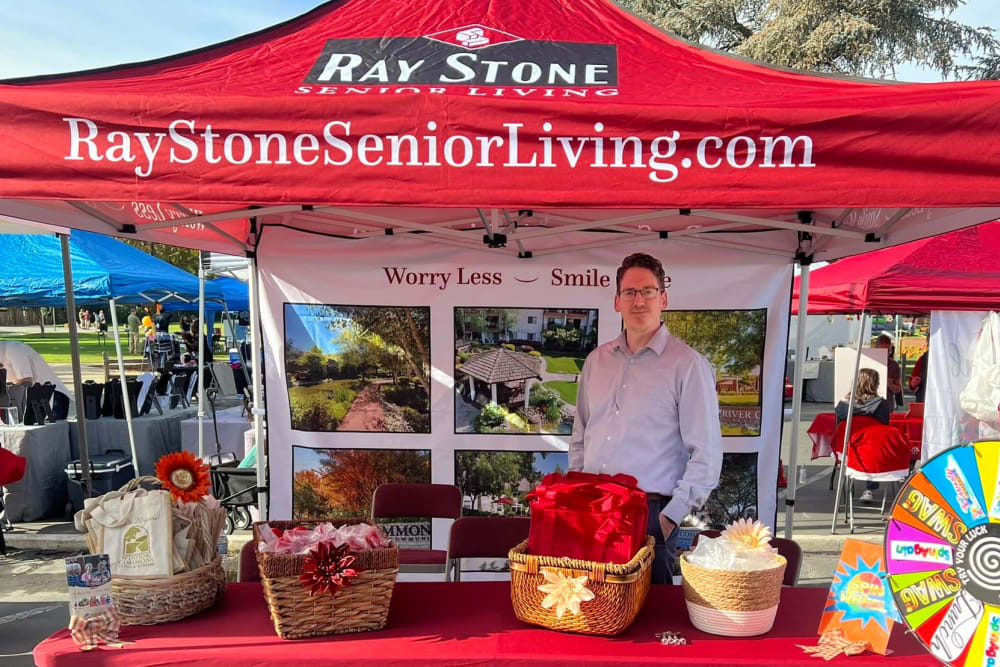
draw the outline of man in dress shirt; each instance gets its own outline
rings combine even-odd
[[[659,259],[638,252],[625,258],[617,273],[614,309],[622,314],[625,329],[619,337],[598,347],[588,356],[579,378],[577,408],[569,450],[569,469],[597,473],[633,475],[649,497],[649,534],[657,538],[652,583],[672,583],[671,563],[679,522],[692,510],[702,506],[719,481],[722,459],[721,431],[714,370],[704,357],[669,333],[660,318],[667,304],[664,282],[665,274]]]

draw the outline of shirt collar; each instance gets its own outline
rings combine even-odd
[[[647,344],[637,352],[647,348],[655,352],[658,356],[662,356],[670,339],[670,334],[665,326],[662,322],[659,327]],[[615,347],[623,352],[627,355],[631,355],[627,342],[627,333],[624,329],[615,342]]]

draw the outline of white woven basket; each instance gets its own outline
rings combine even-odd
[[[735,637],[743,637],[759,635],[770,631],[773,626],[778,606],[776,605],[767,609],[752,611],[729,611],[708,608],[686,601],[690,619],[694,627],[704,632],[719,635]]]

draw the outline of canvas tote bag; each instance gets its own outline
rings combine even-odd
[[[165,577],[173,575],[173,560],[172,501],[168,491],[139,489],[114,498],[104,499],[91,513],[91,518],[99,524],[99,549],[108,554],[113,575],[117,577]]]

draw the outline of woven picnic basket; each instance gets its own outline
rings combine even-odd
[[[176,621],[206,610],[225,592],[226,578],[221,556],[216,556],[212,561],[196,569],[166,577],[120,577],[112,575],[111,581],[112,595],[123,626],[144,625],[153,625]],[[221,506],[205,516],[206,524],[200,527],[210,536],[205,538],[214,546],[217,541],[217,535],[211,535],[212,529],[209,524],[221,529],[225,511]],[[139,490],[143,485],[160,486],[162,481],[152,476],[142,476],[131,480],[119,489],[120,494]],[[86,537],[90,553],[99,553],[96,535],[88,530]],[[97,505],[101,504],[105,497],[113,494],[106,494],[94,500]]]
[[[685,553],[680,559],[685,599],[691,622],[698,629],[712,634],[735,637],[752,636],[768,632],[773,625],[780,597],[783,576],[787,563],[784,557],[778,555],[779,565],[766,570],[748,571],[736,571],[705,568],[689,562]]]
[[[162,578],[150,577],[124,579],[112,577],[112,595],[123,625],[152,625],[176,621],[208,609],[225,590],[226,578],[220,555],[212,562],[192,571]]]
[[[601,635],[616,635],[628,628],[635,619],[644,603],[650,587],[655,540],[650,536],[645,544],[631,560],[624,564],[604,563],[562,557],[536,556],[527,553],[528,542],[524,541],[509,551],[512,602],[517,619],[554,630]],[[594,594],[594,599],[581,603],[580,614],[565,613],[559,619],[556,607],[543,608],[542,603],[546,596],[538,587],[548,582],[541,572],[546,569],[551,569],[571,577],[587,576],[587,586]]]
[[[306,559],[306,555],[277,555],[259,552],[260,523],[254,523],[254,534],[259,570],[265,596],[276,632],[281,639],[294,639],[325,635],[380,630],[385,626],[398,569],[399,555],[398,547],[393,544],[389,548],[371,549],[351,554],[357,557],[354,567],[361,570],[349,585],[338,590],[335,595],[325,594],[310,595],[310,591],[299,579]],[[284,530],[305,525],[315,525],[324,521],[268,521],[268,526]],[[336,526],[369,522],[360,519],[328,521]]]

